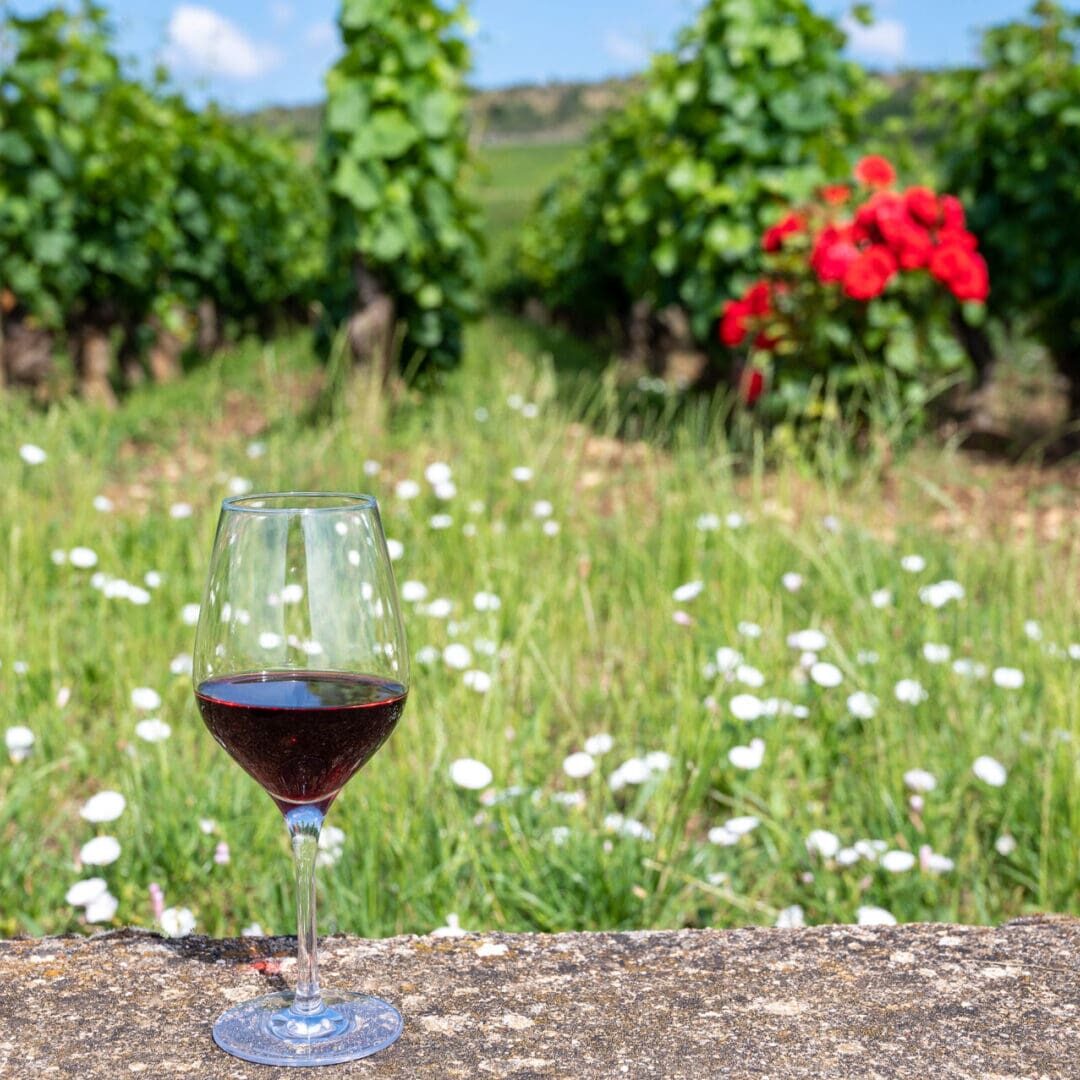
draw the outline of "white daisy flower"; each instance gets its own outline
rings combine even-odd
[[[761,671],[751,665],[743,663],[736,668],[734,675],[736,681],[755,689],[760,688],[765,684],[765,677]]]
[[[93,550],[87,547],[76,547],[71,550],[68,555],[68,560],[71,565],[79,569],[88,569],[97,565],[98,561],[98,556]]]
[[[687,602],[696,598],[704,590],[704,581],[697,580],[682,585],[676,588],[672,593],[672,597],[676,602],[681,603]]]
[[[910,852],[899,850],[891,850],[884,853],[879,860],[883,869],[892,873],[901,873],[912,869],[916,864],[916,856]]]
[[[196,921],[193,913],[189,908],[183,907],[179,908],[171,907],[163,911],[159,921],[160,926],[165,935],[171,938],[178,938],[190,935],[196,927]]]
[[[840,849],[840,840],[835,834],[827,830],[818,829],[811,832],[807,837],[805,843],[808,852],[812,855],[816,854],[824,858],[833,858]]]
[[[131,701],[134,707],[148,711],[159,709],[162,703],[160,695],[153,689],[148,687],[137,687],[131,691]]]
[[[797,929],[805,927],[805,917],[804,910],[801,905],[795,904],[781,910],[778,914],[775,924],[776,928],[787,929]]]
[[[888,925],[897,925],[897,920],[887,909],[870,905],[858,907],[856,915],[858,925],[863,926]]]
[[[454,785],[467,790],[480,790],[489,786],[493,778],[493,774],[490,768],[478,760],[467,758],[455,760],[450,766],[449,773],[451,781]]]
[[[34,444],[27,443],[19,447],[19,455],[25,464],[32,466],[36,466],[44,463],[47,459],[47,455],[44,449]]]
[[[905,785],[912,791],[923,793],[930,792],[936,788],[937,782],[933,774],[924,769],[916,768],[905,772],[903,778]]]
[[[573,779],[582,779],[589,776],[595,769],[595,761],[591,754],[586,751],[579,751],[569,755],[563,762],[563,770],[567,776]]]
[[[843,680],[843,675],[839,668],[830,663],[818,661],[811,666],[810,675],[813,682],[824,688],[833,688],[840,685]]]
[[[152,743],[161,742],[169,738],[171,734],[171,726],[158,718],[152,718],[138,722],[135,727],[135,733],[140,739]]]
[[[748,746],[737,746],[731,749],[728,754],[729,762],[736,768],[746,771],[753,771],[760,767],[763,761],[765,748],[764,740],[755,737]]]
[[[730,700],[729,707],[733,715],[737,719],[750,722],[761,717],[764,711],[763,703],[758,697],[752,694],[738,694]]]
[[[849,696],[847,700],[847,707],[850,714],[858,719],[872,719],[876,713],[879,703],[875,696],[864,691],[857,691]]]
[[[585,740],[584,747],[585,751],[594,757],[609,752],[613,747],[614,741],[611,735],[606,733],[600,733],[589,737]]]
[[[472,655],[468,647],[460,643],[450,643],[443,651],[443,662],[452,669],[463,670],[468,669],[472,662]]]
[[[917,705],[926,700],[927,692],[917,680],[911,679],[903,679],[896,683],[894,693],[897,700],[906,704]]]
[[[80,880],[73,884],[66,893],[65,899],[68,904],[75,907],[84,907],[96,900],[107,892],[107,884],[104,878],[97,877]]]
[[[1018,669],[1009,667],[999,667],[992,670],[992,682],[1000,688],[1009,689],[1018,689],[1022,687],[1025,681],[1023,672]]]
[[[114,917],[118,908],[118,899],[106,891],[87,904],[84,910],[84,917],[89,924],[98,924],[111,921]]]
[[[425,478],[430,485],[434,487],[451,482],[452,474],[451,466],[443,462],[434,462],[426,467],[424,474]]]
[[[734,672],[742,662],[742,657],[739,652],[727,646],[722,646],[716,651],[715,658],[715,666],[718,672],[723,673]]]
[[[492,685],[492,679],[489,673],[479,670],[468,670],[463,673],[463,684],[478,693],[487,693],[490,689]]]
[[[974,775],[988,785],[994,787],[1003,787],[1007,780],[1007,771],[1005,766],[990,756],[980,756],[974,761],[972,769]]]
[[[92,823],[102,823],[114,821],[122,815],[126,806],[126,801],[123,795],[115,791],[107,790],[98,793],[91,797],[83,806],[80,811],[80,815],[83,819]]]
[[[828,646],[828,638],[818,629],[804,629],[788,635],[786,640],[789,647],[801,652],[818,653]]]
[[[22,725],[8,727],[5,732],[5,745],[11,759],[16,763],[26,760],[30,753],[35,742],[35,736],[32,730]]]
[[[95,837],[81,847],[79,855],[80,861],[85,865],[109,865],[119,857],[121,850],[119,842],[112,836],[105,835]]]

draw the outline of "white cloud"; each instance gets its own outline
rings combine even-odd
[[[271,46],[253,41],[234,23],[210,8],[192,4],[181,4],[174,9],[169,20],[164,58],[167,65],[207,75],[243,80],[256,78],[272,70],[282,62],[281,53]]]
[[[324,49],[336,46],[338,42],[338,33],[337,28],[331,20],[322,20],[309,25],[304,35],[304,39],[307,46],[312,49]]]
[[[293,5],[283,0],[275,0],[270,5],[270,11],[272,20],[275,26],[279,28],[283,28],[292,22],[295,12]]]
[[[896,64],[902,60],[906,52],[907,36],[906,26],[897,20],[887,19],[876,22],[870,26],[864,26],[849,15],[840,20],[841,29],[847,34],[849,51],[854,54],[867,58],[883,60]]]
[[[649,50],[640,42],[633,39],[614,29],[609,29],[604,33],[602,45],[604,53],[611,59],[623,65],[639,67],[647,63],[649,56]]]

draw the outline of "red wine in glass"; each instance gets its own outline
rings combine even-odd
[[[344,785],[373,756],[390,735],[402,714],[407,696],[406,687],[392,680],[373,676],[321,671],[273,671],[220,677],[204,681],[195,692],[204,723],[217,741],[270,795],[284,814],[297,805],[315,805],[324,815]]]
[[[403,1021],[395,1007],[372,995],[348,992],[323,993],[318,978],[314,877],[319,834],[326,814],[345,786],[390,737],[404,710],[409,684],[408,657],[393,574],[376,502],[369,495],[287,493],[240,496],[223,501],[195,642],[193,680],[196,699],[207,729],[232,758],[267,791],[285,818],[293,850],[297,888],[297,989],[268,995],[226,1009],[213,1026],[214,1040],[227,1052],[250,1061],[272,1065],[316,1065],[346,1062],[377,1052],[399,1038]]]

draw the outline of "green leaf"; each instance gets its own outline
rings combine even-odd
[[[443,290],[436,283],[427,283],[417,291],[417,301],[420,307],[430,309],[438,308],[442,305],[444,298]]]
[[[802,59],[805,54],[802,36],[795,27],[786,26],[779,28],[768,37],[767,58],[770,63],[778,67],[788,66]]]
[[[391,264],[405,253],[407,246],[407,239],[403,230],[391,220],[385,220],[376,227],[368,242],[364,245],[363,250],[377,261],[384,264]]]
[[[369,122],[357,130],[350,145],[351,151],[360,159],[393,159],[401,156],[416,144],[420,134],[404,112],[398,109],[383,109],[375,113]]]
[[[34,238],[33,251],[38,262],[45,266],[61,264],[68,256],[73,245],[73,237],[67,233],[52,231],[39,234]]]
[[[361,30],[373,23],[383,11],[384,7],[382,0],[343,0],[340,15],[341,25],[348,30]]]
[[[667,240],[655,249],[652,256],[652,261],[661,275],[667,277],[674,273],[678,265],[678,255],[674,244]]]
[[[769,109],[780,123],[792,130],[802,132],[813,131],[821,128],[827,124],[831,117],[831,113],[825,102],[814,98],[808,98],[806,94],[795,89],[779,92],[768,100]]]
[[[17,131],[1,131],[0,136],[0,159],[16,166],[27,166],[34,160],[34,152],[30,143]]]
[[[441,139],[449,134],[459,114],[458,100],[453,94],[443,92],[424,95],[417,111],[417,118],[421,130],[428,138]]]
[[[345,134],[356,129],[367,119],[370,109],[370,95],[362,85],[347,83],[340,90],[329,97],[325,117],[325,123],[329,131]]]
[[[367,171],[362,168],[352,157],[342,158],[331,182],[331,190],[349,201],[353,207],[361,211],[371,210],[378,206],[381,198],[380,189]]]
[[[903,329],[897,329],[889,334],[885,350],[885,360],[893,368],[903,374],[911,376],[916,374],[919,364],[919,358],[917,345],[914,335]]]
[[[684,158],[668,172],[665,179],[669,188],[678,194],[684,195],[694,190],[697,184],[697,174],[693,161]]]

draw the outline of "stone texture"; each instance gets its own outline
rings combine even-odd
[[[1080,920],[1042,917],[1020,920],[996,929],[933,925],[595,934],[470,936],[457,939],[403,938],[374,942],[338,937],[322,941],[323,985],[372,991],[398,1004],[407,1025],[399,1043],[371,1059],[325,1070],[326,1074],[355,1077],[671,1078],[736,1077],[1027,1078],[1080,1076]],[[123,931],[94,936],[0,942],[0,1077],[183,1077],[239,1080],[296,1075],[296,1070],[248,1065],[218,1052],[209,1035],[212,1021],[228,1004],[290,984],[292,942],[289,938],[169,941],[143,932]]]

